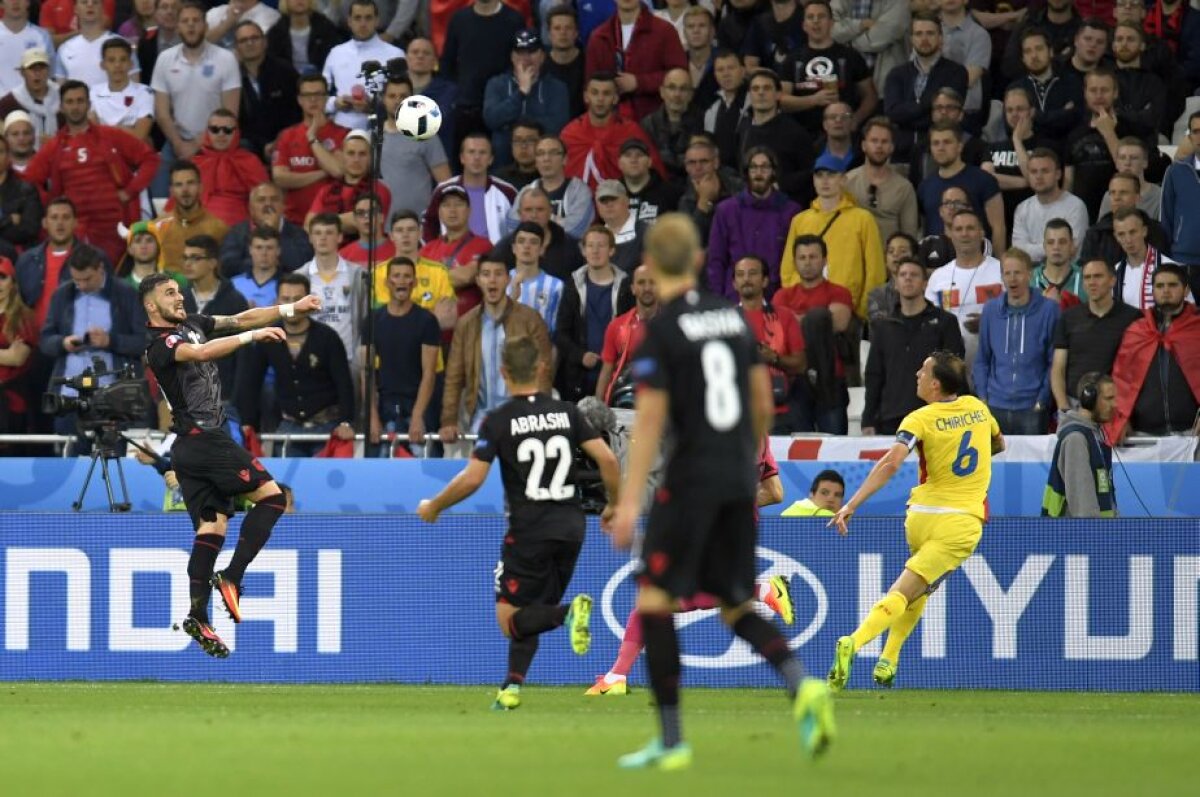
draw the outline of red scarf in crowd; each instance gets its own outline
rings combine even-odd
[[[1195,397],[1200,401],[1200,314],[1193,304],[1185,303],[1183,310],[1172,322],[1165,333],[1160,332],[1157,317],[1153,309],[1144,310],[1142,318],[1132,324],[1126,331],[1114,363],[1112,374],[1116,389],[1117,404],[1114,416],[1105,429],[1109,440],[1117,441],[1125,430],[1148,373],[1160,346],[1176,359]]]

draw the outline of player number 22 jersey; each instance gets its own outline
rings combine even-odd
[[[997,423],[984,403],[974,396],[961,396],[953,400],[932,403],[913,411],[902,422],[897,433],[897,440],[917,452],[919,459],[919,483],[910,494],[909,507],[915,511],[954,512],[972,515],[986,521],[986,499],[991,477],[991,440],[1000,433]]]
[[[554,399],[542,394],[515,397],[487,415],[479,431],[479,437],[472,456],[487,463],[499,458],[511,533],[522,539],[583,541],[585,524],[575,465],[576,451],[580,445],[600,436],[571,403]]]

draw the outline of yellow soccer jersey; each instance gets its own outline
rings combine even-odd
[[[919,484],[910,492],[909,507],[915,511],[958,512],[972,515],[982,520],[987,520],[987,493],[991,477],[991,439],[1000,434],[998,425],[983,402],[972,396],[961,396],[954,400],[929,404],[910,413],[902,422],[897,433],[897,440],[917,452],[919,457]]]
[[[451,284],[446,267],[440,263],[419,257],[416,264],[416,281],[412,293],[412,301],[417,305],[432,312],[437,302],[445,298],[456,298],[455,292]],[[390,291],[387,284],[387,266],[386,262],[379,265],[375,270],[373,302],[376,307],[385,304],[390,300]]]

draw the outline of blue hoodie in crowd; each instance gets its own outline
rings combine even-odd
[[[1059,305],[1033,290],[1027,303],[1019,307],[1010,307],[1007,293],[987,302],[982,309],[978,351],[973,368],[975,394],[989,406],[1010,410],[1030,409],[1040,403],[1044,409],[1049,405],[1051,393],[1050,380],[1054,332],[1059,316]]]

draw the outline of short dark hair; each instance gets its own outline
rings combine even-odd
[[[951,219],[951,224],[961,216],[970,216],[974,218],[982,229],[984,226],[984,220],[980,213],[972,207],[968,207],[966,208],[961,208],[954,213]]]
[[[534,340],[528,336],[521,336],[510,339],[505,342],[502,354],[502,363],[509,376],[513,381],[523,383],[530,383],[536,378],[537,370],[537,364],[540,358],[540,353]]]
[[[351,9],[355,6],[369,6],[375,13],[377,17],[380,12],[375,0],[350,0],[348,5],[347,18],[349,15],[349,9]]]
[[[967,370],[964,360],[954,353],[942,350],[933,352],[929,356],[933,361],[932,376],[940,384],[942,391],[945,395],[963,395],[968,389]]]
[[[747,78],[747,85],[755,79],[760,78],[770,79],[776,91],[782,91],[782,82],[780,77],[774,70],[762,67],[760,67],[751,71]]]
[[[139,301],[144,302],[145,298],[149,295],[156,289],[158,285],[172,281],[172,278],[166,274],[161,272],[156,272],[144,278],[139,284],[138,289]]]
[[[831,469],[826,469],[819,472],[812,481],[810,489],[810,494],[815,493],[821,482],[831,482],[839,485],[845,490],[845,483],[844,479],[838,471]]]
[[[519,224],[513,232],[513,241],[518,233],[525,233],[537,235],[539,241],[544,241],[545,233],[541,226],[534,222],[525,221]]]
[[[219,245],[215,238],[210,235],[202,234],[187,238],[184,242],[184,246],[203,250],[207,258],[217,259],[219,252]]]
[[[616,73],[604,70],[599,70],[591,74],[585,83],[585,87],[593,82],[607,82],[612,83],[616,88],[617,77]]]
[[[738,59],[740,65],[742,63],[741,58],[738,52],[727,47],[718,47],[713,56],[713,61],[730,58]]]
[[[240,19],[234,27],[235,39],[235,45],[236,43],[236,32],[245,27],[252,26],[257,30],[260,35],[265,34],[265,32],[261,25],[251,19]]]
[[[184,0],[180,5],[180,14],[183,10],[191,8],[200,11],[204,15],[207,13],[207,5],[199,0]]]
[[[1077,384],[1076,397],[1082,395],[1086,390],[1091,389],[1098,391],[1100,387],[1106,384],[1116,384],[1110,375],[1097,371],[1092,371],[1082,375]]]
[[[1110,275],[1115,275],[1116,271],[1115,265],[1102,257],[1094,257],[1081,262],[1080,269],[1081,273],[1085,270],[1087,266],[1093,263],[1100,263]]]
[[[416,269],[416,265],[410,258],[403,256],[395,256],[388,261],[387,266],[387,272],[390,273],[393,267],[405,266],[411,268],[415,274]]]
[[[1128,181],[1133,184],[1135,192],[1140,195],[1142,187],[1142,183],[1140,178],[1133,174],[1117,172],[1110,178],[1110,182],[1115,179],[1120,179]]]
[[[1114,85],[1115,90],[1119,93],[1119,82],[1115,70],[1106,64],[1101,63],[1092,70],[1084,74],[1084,81],[1085,87],[1088,80],[1092,78],[1108,78],[1112,80]]]
[[[920,11],[911,15],[909,29],[911,33],[913,25],[917,22],[928,22],[937,25],[940,33],[941,25],[941,19],[940,14],[934,11]]]
[[[1138,207],[1127,207],[1116,211],[1113,215],[1113,223],[1126,220],[1132,217],[1138,218],[1144,225],[1148,227],[1146,216]]]
[[[320,83],[327,94],[329,85],[325,77],[320,72],[312,72],[300,75],[297,80],[297,93],[301,91],[304,84],[309,83]]]
[[[759,273],[765,280],[768,276],[768,268],[764,259],[759,255],[751,253],[746,253],[738,257],[734,264],[736,270],[736,264],[744,260],[757,263],[759,267]]]
[[[389,72],[387,76],[385,86],[398,85],[407,86],[410,92],[415,91],[411,78],[407,73],[402,73],[398,74]]]
[[[401,209],[394,212],[391,217],[389,225],[389,231],[398,221],[405,220],[411,220],[417,222],[418,226],[420,225],[420,218],[416,212],[410,209]]]
[[[129,41],[119,35],[108,39],[102,44],[101,51],[102,59],[106,56],[109,50],[116,49],[124,51],[128,55],[132,56],[133,48]]]
[[[1073,230],[1068,221],[1060,217],[1055,217],[1046,223],[1044,231],[1055,230],[1066,230],[1073,239]]]
[[[777,155],[770,147],[763,145],[755,145],[747,149],[742,155],[743,169],[743,174],[748,176],[750,164],[753,159],[760,156],[766,157],[770,165],[775,176],[778,177],[780,172],[779,167],[779,161]]]
[[[512,125],[511,129],[515,131],[518,128],[533,130],[538,134],[539,138],[545,133],[545,128],[543,124],[537,120],[529,117],[519,117]]]
[[[545,22],[546,20],[547,29],[555,17],[569,17],[575,24],[578,29],[578,17],[574,9],[568,3],[564,3],[555,6],[546,13]]]
[[[1112,30],[1104,20],[1095,16],[1089,16],[1082,19],[1075,33],[1076,36],[1085,29],[1092,29],[1100,31],[1104,33],[1106,37],[1106,41],[1111,39]]]
[[[98,249],[86,245],[73,247],[65,263],[70,270],[81,271],[102,267],[104,262]]]
[[[940,121],[930,125],[929,134],[931,139],[933,133],[938,132],[951,132],[956,140],[961,143],[964,139],[964,134],[961,125],[953,122],[945,121]]]
[[[199,180],[201,172],[193,161],[186,159],[181,159],[173,162],[169,169],[169,178],[172,179],[176,173],[189,171],[195,174]]]
[[[339,233],[342,231],[342,225],[340,217],[334,213],[325,212],[316,214],[310,219],[307,226],[310,233],[312,228],[318,225],[335,227]]]
[[[75,203],[68,197],[64,195],[60,195],[49,200],[45,207],[45,212],[48,213],[51,207],[58,205],[64,206],[70,209],[73,216],[77,216],[77,209]]]
[[[281,242],[281,237],[279,231],[273,228],[261,225],[257,225],[252,231],[250,237],[251,240],[273,240],[277,242]]]
[[[1048,48],[1051,47],[1051,40],[1048,32],[1043,27],[1034,26],[1025,30],[1019,38],[1019,43],[1022,48],[1026,41],[1032,38],[1042,38],[1045,42]]]
[[[908,243],[911,251],[915,254],[919,250],[919,245],[916,239],[911,235],[902,231],[897,231],[889,235],[885,242],[885,250],[890,245],[893,240],[902,239]]]
[[[296,285],[302,287],[306,295],[311,292],[311,281],[305,274],[293,271],[293,272],[286,273],[279,277],[278,284],[280,288],[284,285]]]
[[[820,236],[808,234],[798,236],[794,241],[792,248],[793,255],[799,246],[818,246],[824,258],[828,258],[828,248],[824,239]]]
[[[59,94],[60,98],[65,98],[66,94],[71,91],[81,90],[90,102],[90,90],[87,84],[78,80],[65,80],[59,88]]]
[[[1184,287],[1188,287],[1188,271],[1186,267],[1177,263],[1171,262],[1163,262],[1157,268],[1152,279],[1156,279],[1159,274],[1165,273],[1174,275],[1180,280]]]

